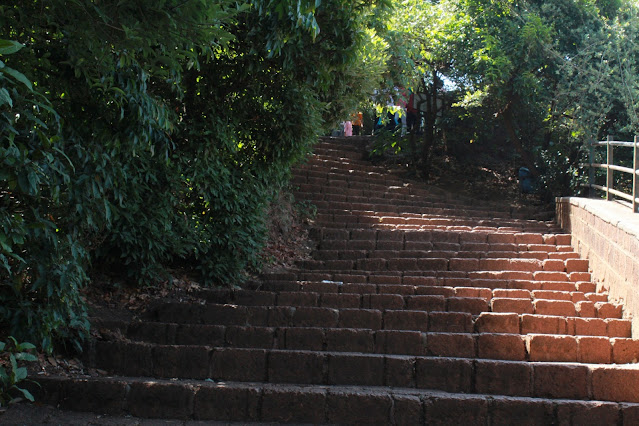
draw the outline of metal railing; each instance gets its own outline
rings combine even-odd
[[[639,213],[639,137],[635,135],[634,142],[614,141],[612,136],[608,136],[607,140],[603,141],[590,142],[589,171],[588,186],[592,195],[593,189],[601,190],[605,192],[606,200],[610,200],[615,196],[631,202],[633,212]],[[633,149],[633,168],[614,165],[614,147],[628,147]],[[632,195],[614,188],[614,172],[618,172],[627,173],[632,175]],[[606,163],[595,163],[595,148],[598,146],[606,146]],[[602,169],[606,170],[606,185],[599,185],[595,184],[595,169]]]

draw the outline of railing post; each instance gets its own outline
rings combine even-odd
[[[633,149],[634,153],[633,160],[633,184],[632,203],[633,213],[639,213],[639,203],[637,203],[637,199],[639,196],[639,185],[637,173],[639,172],[639,147],[638,149],[639,141],[639,137],[635,135],[634,140]]]
[[[588,143],[589,145],[589,163],[588,186],[588,196],[592,198],[594,195],[594,190],[593,186],[595,182],[595,171],[593,166],[595,158],[594,159],[595,153],[595,147],[594,140],[590,139]]]
[[[614,163],[613,152],[613,145],[610,143],[613,141],[613,137],[610,134],[607,138],[607,144],[606,142],[607,150],[607,154],[606,177],[607,175],[606,184],[606,199],[607,201],[611,200],[610,189],[613,189],[613,170],[610,169],[610,166]]]

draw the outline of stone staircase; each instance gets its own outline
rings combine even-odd
[[[212,289],[199,292],[196,303],[167,302],[149,308],[143,321],[109,320],[94,324],[123,337],[92,342],[88,363],[109,373],[102,377],[43,377],[41,399],[65,409],[141,417],[246,422],[505,425],[509,424],[639,424],[639,341],[631,339],[631,321],[623,318],[622,306],[610,302],[591,280],[587,261],[579,258],[570,245],[570,238],[553,223],[527,219],[534,213],[465,198],[417,183],[404,183],[398,176],[364,160],[362,139],[323,139],[308,162],[293,173],[298,200],[311,200],[319,209],[310,235],[317,245],[311,260],[299,261],[292,270],[270,273],[242,290]]]

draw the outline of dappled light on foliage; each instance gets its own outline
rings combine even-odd
[[[108,276],[116,282],[142,286],[171,281],[171,269],[188,268],[203,285],[235,285],[260,267],[269,230],[267,215],[287,184],[291,166],[304,159],[319,135],[327,133],[358,110],[371,119],[373,104],[397,108],[417,94],[420,124],[402,137],[382,135],[375,146],[378,151],[393,150],[424,178],[432,178],[432,155],[468,156],[471,144],[532,171],[547,194],[561,195],[577,188],[584,141],[614,133],[628,141],[639,125],[637,106],[639,86],[636,5],[623,1],[594,1],[376,0],[132,1],[35,1],[0,5],[0,263],[0,324],[7,334],[51,352],[55,347],[80,350],[89,328],[83,292],[95,276]]]

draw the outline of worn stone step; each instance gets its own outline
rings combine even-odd
[[[586,272],[588,263],[576,258],[579,254],[570,252],[570,256],[559,256],[553,259],[548,251],[533,251],[505,245],[476,243],[461,244],[457,251],[454,243],[413,243],[391,242],[355,241],[349,244],[344,241],[332,241],[320,243],[320,248],[311,254],[314,260],[352,260],[402,258],[448,258],[450,270],[465,270],[469,271],[488,270],[498,270],[495,261],[489,261],[479,262],[483,259],[534,259],[540,261],[536,270],[566,272],[581,271]],[[582,263],[587,266],[577,268]],[[571,262],[576,260],[581,262]]]
[[[477,379],[474,367],[487,361],[500,362],[504,366],[492,378],[497,381],[518,380],[517,376],[513,377],[508,362],[517,362],[519,367],[534,370],[544,363],[554,366],[555,378],[579,370],[587,382],[581,383],[575,378],[562,384],[565,388],[553,397],[589,399],[599,383],[592,378],[599,374],[608,375],[633,384],[639,377],[639,371],[634,364],[610,364],[620,357],[637,359],[637,341],[632,341],[632,350],[628,349],[630,339],[610,339],[607,347],[604,338],[580,336],[528,335],[445,333],[413,333],[425,342],[426,349],[417,354],[413,353],[416,346],[406,339],[410,332],[380,331],[379,350],[371,353],[198,346],[162,345],[139,342],[95,341],[92,367],[104,370],[113,374],[165,378],[203,379],[279,383],[415,387],[460,392],[472,392]],[[467,381],[463,383],[447,374],[463,374]],[[461,387],[450,389],[451,380]]]
[[[424,287],[389,285],[372,286],[371,291],[376,293],[361,294],[355,286],[342,285],[335,289],[341,292],[289,291],[238,291],[214,290],[201,292],[200,296],[207,301],[222,304],[231,304],[243,306],[273,306],[374,309],[385,310],[416,310],[451,312],[464,312],[476,315],[485,312],[511,312],[523,314],[552,315],[562,315],[568,317],[599,318],[621,318],[623,313],[620,305],[608,303],[604,294],[542,290],[531,291],[522,289],[510,290],[475,287],[454,287],[442,286]]]
[[[347,352],[465,357],[539,361],[574,361],[603,363],[631,363],[639,359],[639,341],[629,338],[630,323],[620,320],[606,320],[526,315],[482,314],[474,320],[470,314],[458,313],[411,311],[384,311],[382,329],[315,327],[276,327],[236,326],[143,322],[103,324],[99,327],[120,331],[125,337],[134,341],[166,345],[201,345],[224,347]]]
[[[62,377],[48,377],[41,379],[42,389],[37,392],[41,401],[69,410],[90,411],[113,415],[131,415],[143,418],[162,418],[205,421],[327,424],[358,424],[371,423],[401,425],[414,424],[475,424],[479,425],[536,424],[639,424],[639,405],[635,403],[623,403],[565,398],[555,399],[551,395],[557,392],[549,386],[538,390],[545,396],[535,397],[524,397],[492,395],[490,391],[503,383],[485,380],[479,384],[489,392],[473,394],[465,394],[417,389],[374,387],[277,385],[262,383],[192,381],[179,381],[123,377],[105,377],[81,379],[70,379]],[[617,396],[615,390],[605,387],[596,394],[609,400]],[[508,389],[514,386],[509,382],[505,382]],[[524,386],[532,387],[530,379]],[[491,365],[483,369],[490,372]]]
[[[460,248],[462,244],[479,243],[484,243],[489,247],[495,244],[515,244],[519,250],[525,249],[529,251],[556,251],[561,252],[574,251],[570,244],[571,240],[569,235],[562,234],[535,232],[521,232],[510,228],[496,232],[490,232],[482,230],[473,231],[473,228],[445,229],[437,229],[418,231],[396,231],[370,228],[366,229],[339,229],[316,227],[309,231],[313,239],[322,242],[326,240],[333,241],[346,241],[350,243],[354,241],[396,242],[405,243],[445,243],[458,245],[453,247]]]

